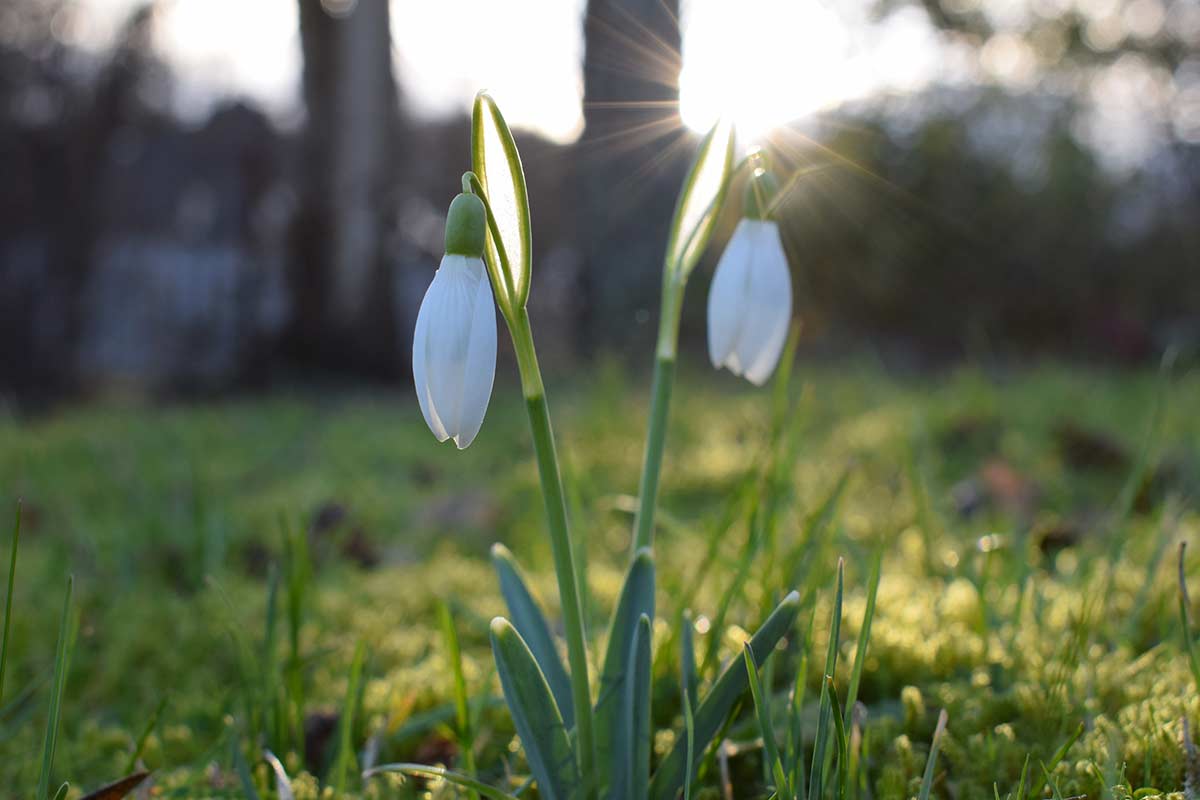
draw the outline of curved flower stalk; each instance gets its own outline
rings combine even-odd
[[[483,203],[487,225],[484,255],[500,309],[510,331],[527,408],[549,530],[566,636],[573,712],[559,717],[573,717],[575,725],[574,753],[584,797],[593,797],[596,785],[595,746],[586,634],[563,487],[546,398],[526,306],[531,276],[531,227],[526,185],[520,158],[510,131],[495,102],[483,92],[476,98],[472,118],[472,151],[474,172],[463,176],[464,188],[471,188]],[[522,701],[506,692],[510,707]],[[501,658],[494,643],[493,649],[499,663]],[[518,629],[515,636],[519,641],[524,633]]]
[[[476,196],[463,193],[454,198],[448,214],[445,254],[420,307],[414,333],[412,362],[414,382],[421,410],[428,426],[441,443],[451,438],[460,450],[469,446],[479,431],[488,405],[494,380],[497,350],[496,325],[492,290],[483,260],[485,228],[483,203]]]
[[[777,223],[770,217],[769,204],[775,188],[769,172],[757,167],[747,186],[744,216],[735,230],[716,268],[708,299],[708,341],[710,358],[715,368],[725,368],[757,385],[765,383],[776,367],[786,339],[792,311],[792,291],[791,278]]]
[[[718,121],[703,140],[678,198],[666,250],[660,316],[646,445],[639,487],[638,504],[634,525],[633,553],[652,545],[656,502],[675,367],[680,317],[687,280],[700,257],[714,228],[729,182],[733,157],[734,128],[723,121]]]

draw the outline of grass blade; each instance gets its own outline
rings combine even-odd
[[[409,763],[393,763],[378,766],[363,773],[364,780],[379,774],[392,772],[414,777],[437,778],[477,793],[492,800],[519,800],[517,796],[492,787],[473,778],[440,767]]]
[[[71,601],[73,586],[73,576],[68,576],[67,585],[58,634],[58,641],[55,662],[55,669],[44,742],[43,758],[36,796],[37,800],[43,800],[49,795],[50,778],[56,747],[62,699],[68,672],[69,651],[68,642],[71,637],[69,633]]]
[[[462,755],[463,769],[468,776],[475,774],[474,741],[469,711],[468,698],[463,670],[461,650],[457,633],[449,607],[442,601],[439,605],[439,615],[449,663],[453,678],[456,734]],[[478,797],[472,792],[471,798]]]
[[[919,793],[918,800],[929,800],[934,776],[934,771],[942,737],[945,731],[948,721],[948,712],[943,708],[940,713],[932,740],[930,750]]]
[[[328,782],[334,789],[336,796],[345,792],[345,782],[351,763],[355,759],[352,738],[356,717],[356,712],[360,702],[363,670],[366,654],[365,642],[359,641],[354,652],[339,728],[339,744],[336,758],[330,770],[330,778]]]
[[[1190,600],[1186,583],[1185,564],[1186,542],[1180,542],[1178,569],[1178,576],[1180,589],[1179,604],[1182,629],[1185,647],[1197,689],[1200,690],[1200,659],[1191,632],[1190,611]]]
[[[501,590],[511,617],[511,622],[534,656],[551,689],[566,726],[570,729],[574,724],[573,699],[569,677],[547,621],[539,605],[531,593],[511,552],[501,544],[494,544],[491,551],[493,563],[499,577]]]
[[[0,643],[0,702],[2,702],[8,652],[11,617],[17,558],[21,521],[21,503],[18,501],[16,509],[7,586],[3,634],[2,643]]]
[[[231,758],[235,771],[239,778],[246,800],[260,800],[247,762],[239,747],[239,736],[235,734],[230,738],[231,750]]]
[[[742,660],[734,660],[720,676],[696,711],[694,719],[695,729],[691,765],[702,754],[725,721],[735,704],[746,690],[748,675]],[[800,595],[793,591],[776,608],[752,637],[750,644],[756,665],[761,665],[767,656],[790,629],[799,611]],[[654,775],[649,796],[655,800],[673,800],[681,789],[688,766],[688,742],[677,741]]]
[[[775,783],[775,793],[787,797],[792,797],[792,792],[779,755],[769,703],[764,694],[752,651],[747,642],[743,650],[743,658],[749,678],[749,685],[763,741],[764,758],[768,764]]]
[[[167,698],[163,697],[158,704],[138,739],[128,762],[125,773],[133,774],[137,766],[137,762],[144,750],[147,740],[156,727],[167,704]]]
[[[491,622],[491,644],[502,687],[516,730],[524,748],[531,771],[537,783],[540,797],[550,800],[566,800],[573,797],[581,782],[578,764],[558,706],[537,661],[515,627],[505,619],[498,617]]]
[[[881,547],[877,552],[870,577],[865,611],[857,642],[845,709],[844,725],[848,727],[857,698],[876,605],[877,593],[880,580],[883,551]]]
[[[832,701],[828,689],[828,682],[823,681],[820,701],[818,723],[811,771],[809,778],[809,789],[807,797],[811,800],[820,800],[832,755],[827,748],[831,725]],[[834,602],[831,611],[830,630],[825,667],[823,674],[826,678],[832,678],[836,671],[844,588],[844,560],[839,558],[838,562]]]
[[[1043,778],[1037,778],[1030,792],[1031,797],[1040,797],[1045,784],[1045,777],[1054,770],[1065,757],[1067,753],[1084,732],[1085,728],[1084,722],[1080,722],[1074,731],[1053,755],[1048,765],[1043,763],[1042,767],[1044,774]]]
[[[843,710],[837,695],[835,683],[832,677],[826,676],[825,681],[828,692],[831,699],[832,717],[834,721],[837,744],[838,774],[838,800],[844,800],[849,787],[849,743],[843,718]]]
[[[1016,796],[1016,800],[1024,800],[1026,792],[1027,777],[1030,758],[1027,753],[1020,777]]]
[[[602,788],[605,783],[604,776],[622,774],[615,766],[628,741],[628,729],[617,722],[627,701],[627,679],[641,618],[653,619],[655,611],[655,567],[651,551],[646,548],[638,551],[630,565],[621,594],[613,614],[605,659],[600,681],[599,696],[595,708],[595,729],[598,746],[598,773],[601,777]]]
[[[800,658],[789,706],[790,715],[785,756],[787,763],[791,764],[790,781],[796,792],[804,792],[803,749],[802,711],[806,690],[806,679],[808,668],[808,649],[807,644]]]

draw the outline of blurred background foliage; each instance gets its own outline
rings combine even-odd
[[[289,5],[300,57],[290,101],[228,88],[194,103],[198,68],[177,58],[181,33],[163,34],[190,7],[188,1],[146,4],[20,0],[0,10],[0,351],[2,385],[27,400],[101,388],[209,391],[272,381],[300,370],[405,382],[411,320],[440,252],[441,217],[467,161],[468,125],[459,105],[433,115],[407,96],[404,51],[394,32],[416,13],[404,3],[301,0]],[[1140,361],[1200,337],[1200,12],[1192,0],[859,0],[841,5],[787,1],[748,12],[768,48],[794,34],[797,48],[773,61],[767,106],[829,88],[825,102],[793,122],[750,131],[782,170],[803,172],[781,209],[810,353],[832,354],[866,347],[897,363],[924,365],[965,356],[1002,359],[1049,352],[1109,361]],[[534,318],[552,361],[568,365],[606,351],[630,352],[651,338],[664,230],[697,122],[686,101],[728,76],[734,99],[757,82],[736,83],[738,62],[754,57],[754,36],[730,46],[731,58],[686,83],[691,31],[722,4],[668,0],[592,0],[578,7],[578,30],[538,29],[534,11],[512,10],[512,28],[491,32],[525,49],[552,37],[581,36],[578,120],[546,139],[533,123],[517,133],[530,181],[535,229]],[[811,14],[844,15],[862,28],[904,32],[894,63],[928,65],[922,78],[850,92],[848,65],[813,70],[801,30],[770,34],[772,8],[784,24],[806,19]],[[229,31],[238,59],[254,54],[234,6],[212,6],[205,25]],[[470,40],[469,7],[420,12]],[[701,302],[690,303],[684,342],[702,342]],[[98,16],[112,24],[108,37],[86,36]]]

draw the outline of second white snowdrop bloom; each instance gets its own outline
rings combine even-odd
[[[790,275],[777,224],[769,219],[743,218],[739,223],[716,267],[708,299],[708,339],[710,358],[716,368],[725,368],[757,385],[765,383],[775,369],[785,342],[792,312],[792,289]]]
[[[459,449],[466,449],[479,432],[489,402],[494,380],[497,354],[497,333],[492,288],[483,259],[483,205],[474,195],[459,195],[452,204],[447,221],[446,252],[420,307],[414,332],[412,365],[414,381],[421,410],[429,427],[439,441],[453,440]]]

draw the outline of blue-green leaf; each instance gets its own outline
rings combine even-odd
[[[734,133],[732,125],[719,120],[704,138],[679,195],[668,239],[665,262],[666,271],[681,281],[685,280],[696,264],[712,232],[729,182],[728,178],[733,162]]]
[[[685,610],[682,615],[680,643],[681,651],[681,679],[684,692],[691,708],[695,709],[698,704],[698,674],[695,660],[694,629],[694,620],[690,610]]]
[[[745,662],[741,659],[734,659],[717,680],[694,714],[695,735],[692,758],[699,758],[722,725],[740,696],[746,691],[748,677]],[[761,666],[767,656],[792,626],[800,608],[800,595],[792,591],[775,609],[752,638],[749,644],[756,666]],[[674,800],[682,785],[686,774],[688,743],[681,737],[655,773],[649,795],[654,800]]]
[[[506,547],[497,543],[491,548],[492,560],[500,581],[500,587],[511,617],[511,621],[533,654],[549,685],[568,729],[574,726],[574,711],[570,680],[547,621],[539,605],[530,591],[512,554]]]
[[[649,782],[650,745],[651,731],[650,721],[651,625],[649,618],[643,614],[638,620],[626,670],[631,679],[625,681],[620,713],[615,728],[621,733],[618,740],[620,747],[613,755],[614,762],[611,772],[613,783],[610,797],[614,800],[645,800]]]
[[[540,667],[525,642],[510,622],[498,617],[491,622],[491,644],[504,695],[541,797],[550,800],[569,800],[580,785],[580,775],[575,755],[560,712]]]
[[[598,761],[601,784],[607,784],[606,776],[617,774],[616,763],[617,755],[627,741],[626,731],[616,722],[625,696],[626,677],[639,620],[643,615],[653,620],[655,612],[655,572],[652,552],[647,548],[638,551],[631,562],[618,602],[613,614],[594,718],[598,749]]]
[[[503,279],[501,284],[494,287],[502,309],[514,310],[525,305],[529,290],[531,270],[531,231],[528,198],[521,160],[511,133],[494,100],[488,94],[480,93],[475,100],[472,118],[472,149],[473,169],[482,184],[501,241],[498,246],[490,227],[485,254],[489,262]]]

